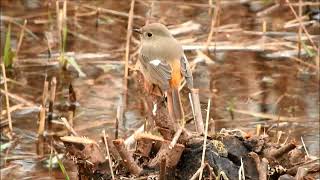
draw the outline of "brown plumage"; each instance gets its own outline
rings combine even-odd
[[[139,30],[134,30],[139,33],[140,33],[141,39],[140,61],[141,65],[141,71],[144,76],[145,80],[153,84],[158,86],[163,92],[167,93],[168,104],[168,108],[170,116],[177,121],[181,121],[184,117],[183,110],[180,98],[179,87],[184,77],[189,89],[193,88],[193,80],[191,71],[187,60],[184,54],[182,47],[179,43],[171,34],[167,28],[163,25],[159,23],[153,23],[147,25],[143,27]]]

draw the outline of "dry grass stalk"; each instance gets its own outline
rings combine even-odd
[[[191,96],[192,98],[191,105],[193,108],[194,114],[194,118],[196,126],[196,129],[198,133],[202,134],[204,133],[204,129],[203,120],[201,112],[201,107],[199,97],[199,89],[191,89]]]
[[[245,175],[244,166],[242,158],[239,160],[241,160],[241,164],[239,168],[238,175],[239,173],[238,177],[239,175],[239,180],[245,180]]]
[[[311,43],[315,51],[316,50],[318,49],[316,45],[312,39],[309,33],[303,24],[302,21],[297,14],[294,9],[289,0],[286,0],[286,2],[289,6],[291,10],[295,17],[296,18],[299,20],[300,26],[303,30],[308,38],[308,39]]]
[[[130,41],[132,34],[132,26],[133,22],[134,10],[135,0],[132,0],[131,3],[129,13],[127,29],[126,43],[125,60],[125,69],[123,83],[123,87],[122,102],[123,109],[118,120],[119,120],[123,119],[124,113],[125,108],[126,110],[127,98],[127,92],[129,67],[129,63],[130,47]],[[124,122],[119,121],[122,123]]]
[[[50,87],[49,108],[49,113],[48,120],[51,121],[53,116],[53,107],[55,99],[56,92],[56,88],[57,82],[56,77],[53,77],[50,84],[51,84]]]
[[[184,6],[192,6],[202,8],[215,8],[216,6],[212,4],[197,3],[193,2],[189,2],[181,1],[183,2],[177,1],[173,1],[169,0],[171,1],[161,0],[162,1],[154,0],[153,0],[150,2],[165,4],[179,5]]]
[[[145,126],[143,125],[141,126],[130,136],[125,140],[124,144],[129,147],[133,145],[136,141],[135,136],[140,133],[143,133],[145,128]]]
[[[298,14],[299,12],[299,18],[298,16],[299,20],[299,24],[298,35],[298,58],[302,57],[301,56],[301,47],[302,41],[301,43],[302,39],[301,40],[302,32],[302,26],[301,21],[302,23],[301,19],[302,15],[302,7],[301,3],[302,5],[302,0],[299,0],[299,10]]]
[[[261,124],[257,124],[256,129],[256,135],[259,136],[260,136],[261,130]]]
[[[207,142],[206,144],[208,133],[208,126],[209,122],[210,112],[211,99],[209,97],[208,101],[207,114],[206,118],[205,131],[204,137],[203,148],[201,162],[201,167],[203,166],[204,168],[205,163],[204,162],[205,158],[206,146]],[[199,180],[201,180],[203,172],[203,168],[200,171]]]
[[[210,43],[212,40],[213,35],[214,33],[216,38],[216,33],[218,32],[213,30],[216,28],[214,27],[218,25],[218,18],[220,11],[220,0],[217,0],[216,3],[216,9],[214,10],[214,14],[211,21],[211,26],[209,34],[207,40],[206,45],[207,49],[206,47],[207,50]]]
[[[103,137],[106,148],[107,155],[110,169],[111,175],[113,180],[115,179],[112,166],[112,161],[109,150],[109,147],[106,134],[104,129],[102,132],[103,133]]]
[[[43,135],[45,128],[45,124],[46,112],[46,108],[42,106],[40,106],[39,119],[38,135],[39,136],[43,136]]]
[[[6,103],[7,115],[9,126],[9,130],[11,135],[13,131],[13,129],[11,116],[10,109],[9,99],[8,92],[7,82],[6,75],[6,71],[4,63],[1,63],[2,73],[4,84],[4,88]]]
[[[47,102],[48,95],[48,91],[49,83],[47,80],[45,80],[43,89],[42,100],[42,106],[45,106]]]
[[[9,110],[10,113],[14,111],[23,107],[25,105],[23,104],[16,104],[18,105],[11,106]],[[5,109],[6,110],[2,110],[1,112],[1,116],[3,116],[9,112]]]
[[[302,136],[301,137],[301,141],[303,145],[303,146],[308,158],[310,158],[310,156],[307,149]]]
[[[28,20],[25,20],[23,26],[23,28],[21,30],[18,43],[16,51],[16,56],[18,59],[18,57],[22,43],[24,35],[25,29],[26,29],[27,21]]]
[[[202,172],[205,166],[203,165],[200,166],[200,167],[196,172],[190,179],[191,180],[195,180],[199,177],[201,170]]]
[[[19,102],[25,105],[32,107],[36,106],[34,103],[27,100],[21,97],[16,94],[10,93],[11,92],[7,92],[4,90],[0,89],[0,92],[6,96],[10,97],[10,98]]]
[[[69,131],[75,136],[80,136],[78,134],[72,127],[69,123],[66,118],[62,117],[61,119],[63,123],[68,130]]]
[[[305,62],[302,60],[296,57],[292,56],[289,58],[295,61],[300,63],[301,64],[313,69],[318,71],[319,73],[319,66],[316,66],[310,63]],[[319,62],[319,60],[316,60],[316,62]],[[316,57],[319,58],[319,57],[320,56]]]

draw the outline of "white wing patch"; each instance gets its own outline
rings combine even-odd
[[[149,62],[149,63],[155,66],[157,66],[162,62],[158,59],[156,59]]]

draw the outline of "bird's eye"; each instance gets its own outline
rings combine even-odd
[[[152,37],[152,33],[148,32],[150,33],[147,33],[148,38],[149,37]]]

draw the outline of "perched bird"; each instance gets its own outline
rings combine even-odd
[[[167,94],[167,98],[169,114],[173,119],[177,121],[181,121],[184,117],[184,115],[179,92],[179,87],[184,78],[189,89],[193,88],[193,80],[192,73],[190,69],[189,64],[187,60],[181,45],[172,35],[169,31],[163,24],[157,23],[153,23],[144,26],[140,29],[134,29],[134,31],[140,34],[141,40],[141,44],[139,56],[139,60],[141,65],[140,68],[145,80],[146,81],[155,85],[159,87],[163,93]]]

